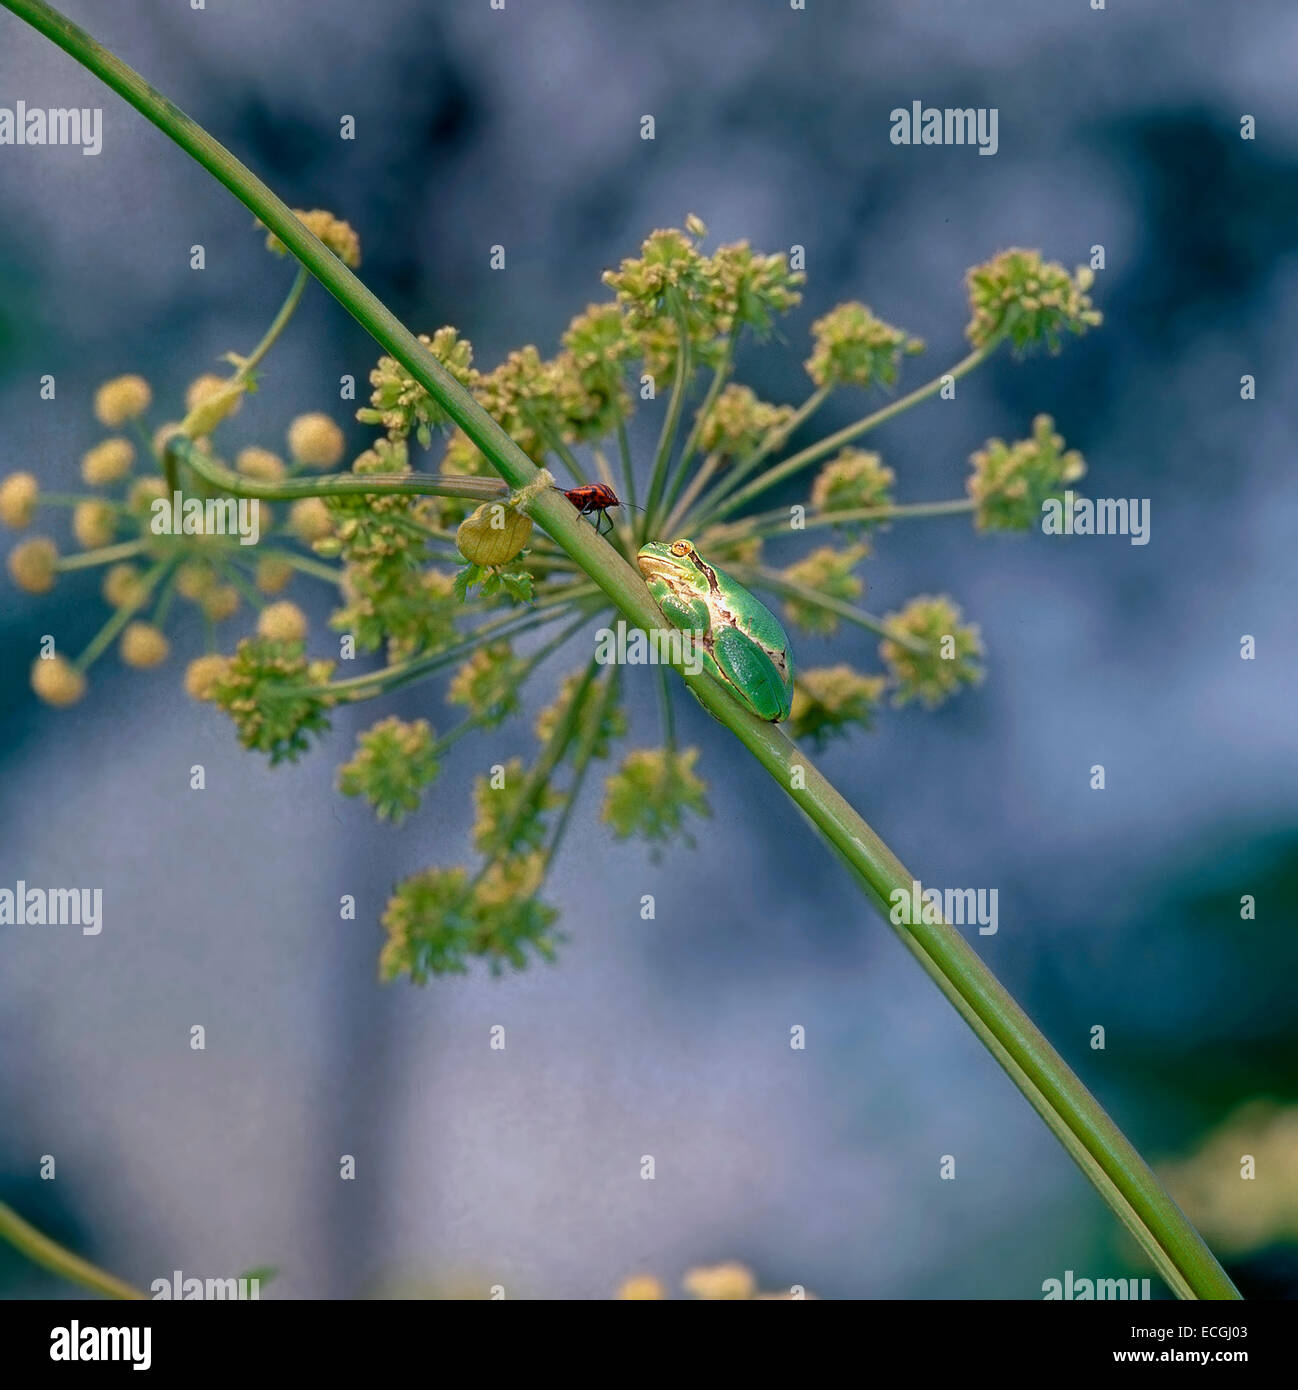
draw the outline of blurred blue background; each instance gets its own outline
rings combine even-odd
[[[1053,357],[993,363],[873,436],[907,501],[960,495],[970,452],[992,435],[1020,439],[1043,409],[1089,463],[1088,494],[1151,499],[1152,542],[976,536],[964,517],[898,525],[864,567],[876,613],[921,592],[950,592],[983,630],[989,679],[935,714],[906,709],[824,755],[827,772],[925,882],[999,888],[1000,931],[976,946],[1148,1158],[1178,1163],[1199,1215],[1246,1293],[1298,1293],[1298,1147],[1276,1141],[1251,1187],[1237,1173],[1269,1111],[1297,1104],[1294,905],[1298,876],[1298,653],[1292,607],[1298,269],[1298,142],[1292,74],[1298,11],[1278,0],[1228,10],[1208,0],[1091,10],[1085,1],[873,4],[535,4],[210,0],[206,9],[68,0],[65,9],[222,139],[295,207],[330,207],[361,233],[365,281],[416,330],[459,325],[485,368],[525,341],[551,353],[572,314],[607,295],[598,273],[694,211],[716,239],[807,250],[805,298],[774,343],[744,352],[738,377],[769,399],[800,401],[810,320],[854,297],[929,343],[905,379],[915,385],[964,353],[964,269],[1013,244],[1074,266],[1106,247],[1094,294],[1106,324]],[[0,928],[0,1192],[32,1221],[129,1280],[279,1267],[267,1296],[351,1296],[398,1291],[607,1298],[627,1275],[739,1259],[769,1288],[801,1283],[824,1297],[1039,1297],[1046,1278],[1149,1272],[1089,1185],[782,796],[688,700],[684,734],[701,746],[715,814],[695,852],[615,845],[598,821],[595,782],[548,889],[570,938],[556,967],[380,987],[378,915],[395,880],[466,856],[469,785],[485,766],[532,747],[528,717],[458,746],[427,806],[395,832],[333,790],[334,768],[379,713],[445,720],[436,684],[343,716],[311,757],[275,771],[238,747],[225,717],[180,695],[180,663],[202,648],[196,623],[163,672],[128,672],[110,655],[74,711],[38,706],[26,678],[41,635],[77,651],[104,620],[95,578],[71,576],[40,600],[0,583],[0,882],[103,885],[103,934]],[[257,340],[291,278],[235,201],[148,124],[12,16],[0,13],[0,103],[103,106],[104,152],[0,148],[0,471],[31,469],[49,490],[74,490],[79,455],[100,436],[89,403],[102,379],[137,370],[154,383],[155,422],[178,417],[186,383]],[[315,286],[230,437],[279,449],[291,416],[337,405],[339,374],[364,379],[377,354],[362,331]],[[999,108],[999,153],[891,145],[888,112],[913,102]],[[0,1247],[0,1293],[23,1298],[72,1292]],[[866,633],[797,644],[803,664],[873,660]],[[639,743],[654,738],[649,685],[630,681]],[[817,423],[837,427],[862,413],[845,392]],[[357,921],[337,920],[341,893],[357,895]],[[357,1181],[338,1181],[341,1153],[357,1156]],[[491,244],[507,247],[508,272],[488,270]],[[639,920],[640,894],[657,895],[657,920]],[[551,699],[560,666],[532,694]]]

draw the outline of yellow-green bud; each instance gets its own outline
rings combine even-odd
[[[147,411],[152,401],[152,394],[148,382],[139,375],[123,375],[103,383],[94,394],[94,412],[97,419],[108,428],[117,429],[125,423],[142,415]]]
[[[293,566],[284,558],[277,556],[265,556],[259,560],[256,571],[255,580],[257,586],[263,593],[274,594],[281,593],[293,577]]]
[[[305,542],[311,542],[323,539],[331,535],[333,530],[333,522],[329,511],[323,500],[317,497],[307,497],[294,502],[290,510],[289,526],[292,531]]]
[[[258,634],[264,638],[280,641],[302,641],[307,633],[307,618],[297,605],[289,601],[281,601],[269,605],[261,611],[257,625]]]
[[[204,562],[188,562],[180,567],[177,573],[176,588],[183,598],[196,602],[201,600],[211,589],[215,581],[214,571]]]
[[[32,665],[30,678],[33,691],[44,703],[57,707],[66,707],[76,703],[84,696],[86,688],[86,677],[63,657],[57,655],[50,658],[38,658]]]
[[[102,486],[119,481],[129,473],[134,459],[134,448],[125,438],[113,437],[95,446],[82,456],[81,470],[84,481],[93,486]]]
[[[92,499],[78,503],[74,508],[72,518],[72,530],[77,541],[84,549],[88,550],[107,545],[112,541],[116,532],[116,515],[113,507],[107,501]]]
[[[139,478],[133,484],[127,496],[128,505],[135,511],[148,512],[155,500],[163,499],[168,496],[167,485],[163,478],[154,476]]]
[[[134,603],[142,593],[140,586],[141,575],[138,569],[130,563],[119,563],[110,567],[105,576],[100,590],[106,603],[115,608],[125,607]]]
[[[15,472],[5,477],[0,483],[0,522],[14,529],[22,529],[31,524],[39,495],[39,486],[36,478],[28,472]]]
[[[750,1300],[756,1291],[756,1282],[754,1276],[745,1266],[733,1262],[713,1267],[694,1268],[686,1273],[682,1282],[687,1292],[702,1300]]]
[[[304,467],[319,470],[326,470],[336,467],[344,454],[345,442],[342,429],[328,416],[317,411],[296,417],[291,423],[288,432],[289,449],[293,458]]]
[[[202,600],[202,607],[205,615],[215,622],[225,621],[239,611],[240,601],[238,590],[231,585],[220,585],[211,589]]]
[[[235,460],[236,470],[245,476],[259,481],[274,482],[283,479],[286,473],[285,465],[281,458],[270,450],[255,446],[250,446],[240,451]]]
[[[122,635],[120,643],[120,654],[126,665],[137,668],[151,668],[164,662],[169,654],[170,646],[165,634],[153,624],[138,621],[128,624]]]
[[[21,543],[12,550],[8,559],[9,572],[19,588],[31,593],[45,593],[52,589],[56,580],[59,555],[55,543],[48,538],[38,537]]]
[[[208,654],[194,659],[187,666],[184,678],[184,688],[191,697],[198,700],[210,699],[217,682],[221,680],[227,669],[228,658],[220,654]]]

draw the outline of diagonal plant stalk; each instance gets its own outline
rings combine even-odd
[[[36,1263],[56,1274],[105,1296],[121,1300],[143,1300],[149,1297],[145,1293],[61,1246],[25,1220],[6,1203],[0,1202],[0,1236]]]
[[[1132,1145],[961,935],[944,920],[898,927],[901,939],[1027,1098],[1137,1240],[1178,1297],[1232,1299],[1240,1295],[1203,1240]],[[307,229],[272,191],[218,143],[123,62],[42,0],[0,0],[0,4],[33,26],[121,95],[232,191],[442,407],[514,489],[524,489],[538,477],[534,465],[493,419],[375,296]],[[863,819],[779,727],[754,718],[708,677],[680,673],[700,703],[734,734],[810,820],[887,918],[894,889],[910,894],[913,877]],[[552,490],[538,487],[519,502],[633,623],[650,630],[661,626],[661,617],[639,575]],[[901,400],[868,420],[896,413]],[[735,492],[718,511],[738,505]]]

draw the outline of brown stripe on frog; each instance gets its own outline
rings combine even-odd
[[[719,611],[724,614],[729,625],[739,627],[736,617],[718,598],[720,587],[715,572],[702,558],[695,549],[691,549],[690,558],[695,565],[705,576]],[[787,655],[786,651],[774,652],[766,652],[783,678],[787,679],[788,672]],[[711,655],[714,641],[710,630],[704,637],[704,647]]]

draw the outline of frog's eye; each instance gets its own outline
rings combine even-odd
[[[680,540],[670,545],[670,550],[673,555],[677,557],[683,557],[689,554],[692,548],[689,542],[685,540]]]

